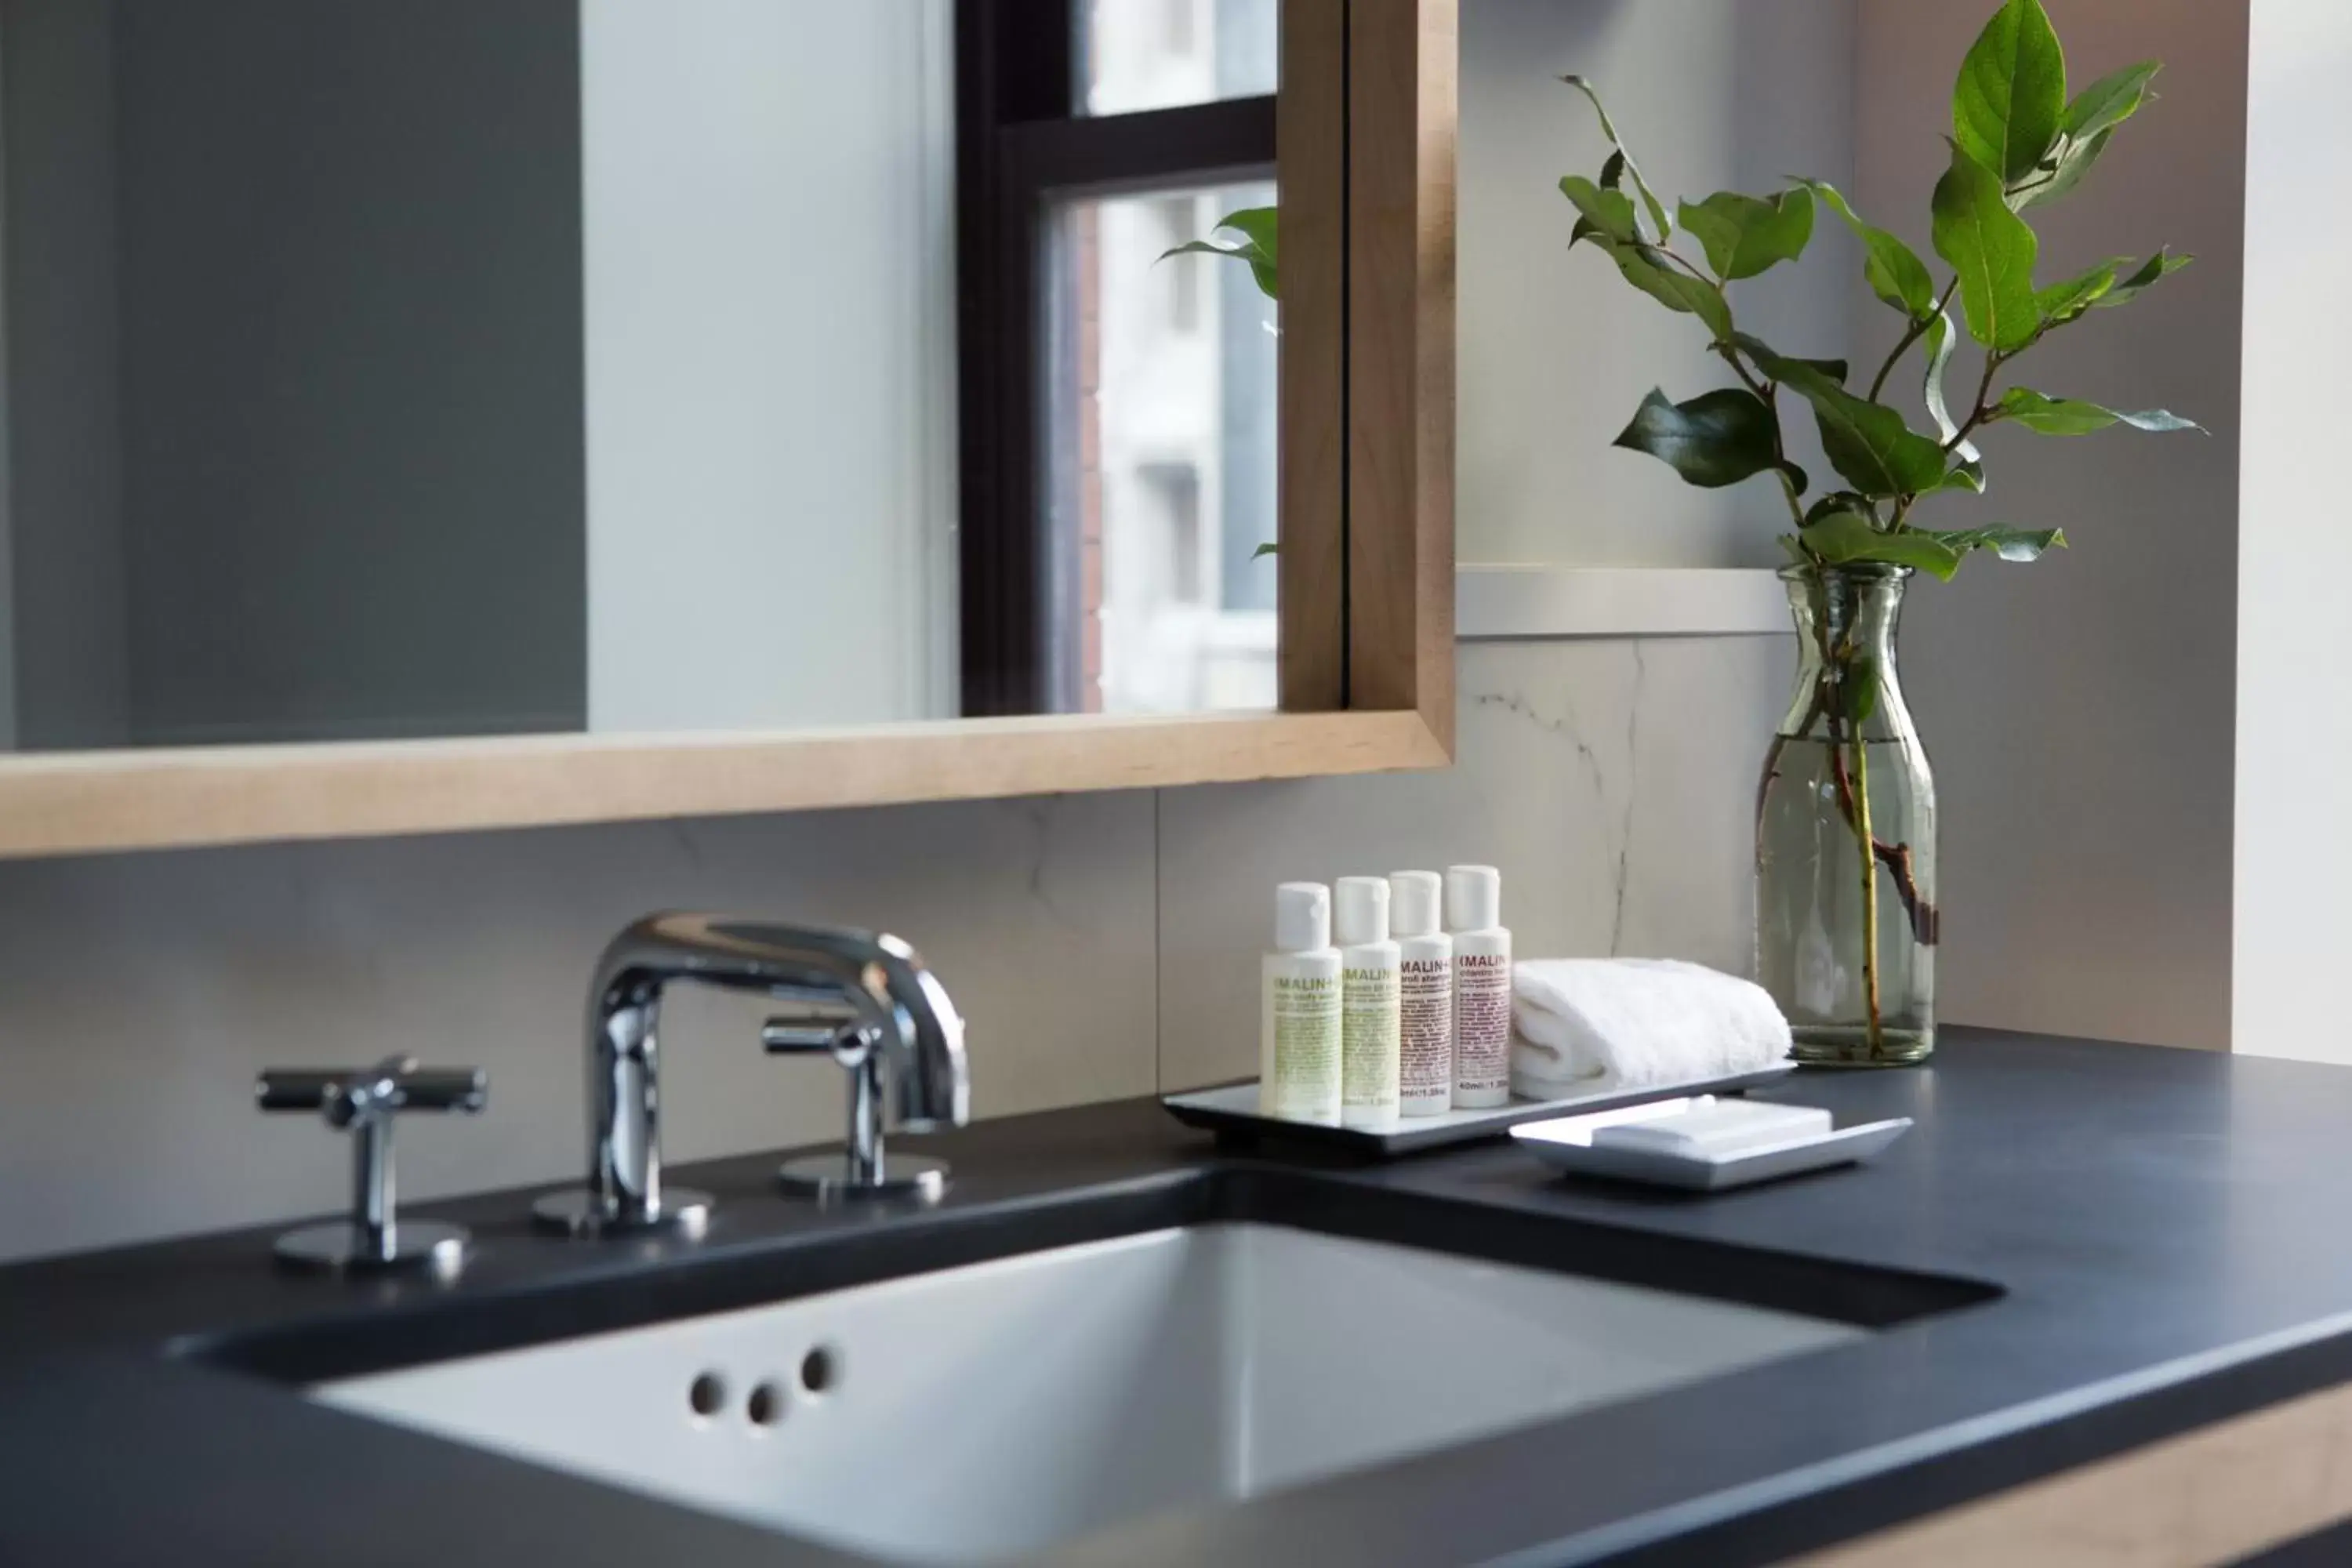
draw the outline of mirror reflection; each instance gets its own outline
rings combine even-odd
[[[570,731],[774,731],[1020,712],[1142,713],[1276,706],[1276,310],[1245,264],[1171,251],[1238,210],[1273,206],[1276,0],[0,0],[0,744],[21,751]]]

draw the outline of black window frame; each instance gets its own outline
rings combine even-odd
[[[1277,97],[1273,94],[1127,114],[1087,116],[1076,102],[1081,39],[1076,0],[958,0],[955,21],[960,521],[958,554],[961,712],[971,718],[1066,711],[1073,694],[1055,689],[1066,659],[1055,646],[1057,523],[1049,441],[1045,216],[1054,202],[1073,195],[1141,192],[1274,177]]]

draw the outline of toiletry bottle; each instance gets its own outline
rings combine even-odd
[[[1400,1114],[1399,948],[1389,937],[1389,883],[1382,878],[1354,877],[1339,879],[1335,890],[1337,938],[1341,949],[1342,998],[1342,1120],[1345,1126],[1374,1129],[1392,1126]]]
[[[1454,1106],[1458,1109],[1493,1109],[1508,1103],[1512,991],[1510,931],[1500,925],[1500,873],[1492,867],[1459,866],[1448,868],[1445,880],[1446,921],[1454,946]]]
[[[1433,871],[1403,871],[1390,876],[1391,934],[1400,951],[1400,1045],[1402,1115],[1408,1118],[1439,1115],[1452,1110],[1454,1075],[1454,1051],[1453,942],[1440,930],[1443,879]]]
[[[1341,954],[1331,944],[1331,895],[1323,884],[1296,883],[1277,888],[1275,947],[1263,963],[1262,1044],[1259,1108],[1262,1114],[1288,1121],[1339,1125],[1341,1109]]]

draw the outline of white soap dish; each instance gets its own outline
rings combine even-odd
[[[1604,1128],[1673,1122],[1686,1118],[1704,1123],[1723,1103],[1707,1095],[1584,1115],[1522,1124],[1509,1131],[1520,1146],[1555,1168],[1573,1173],[1696,1191],[1722,1191],[1868,1159],[1884,1150],[1914,1125],[1910,1118],[1900,1118],[1758,1143],[1737,1143],[1714,1157],[1660,1147],[1593,1136]]]

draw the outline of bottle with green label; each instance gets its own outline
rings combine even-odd
[[[1277,889],[1275,950],[1264,957],[1259,1108],[1265,1116],[1335,1126],[1341,1121],[1342,1060],[1341,955],[1331,944],[1331,896],[1323,884],[1296,882]]]
[[[1336,888],[1336,935],[1340,947],[1342,1008],[1342,1125],[1354,1128],[1382,1129],[1395,1126],[1401,1114],[1400,947],[1389,936],[1390,885],[1384,877],[1341,878]]]

